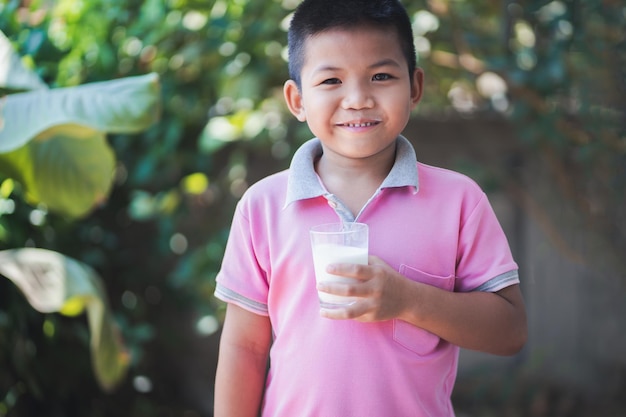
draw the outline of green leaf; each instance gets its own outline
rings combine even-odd
[[[26,90],[47,89],[48,87],[35,72],[26,68],[23,64],[19,56],[16,54],[12,45],[8,38],[0,31],[0,87],[17,90]]]
[[[80,126],[101,132],[120,133],[132,133],[144,130],[157,121],[160,115],[160,86],[156,72],[145,75],[118,79],[71,87],[14,94],[5,97],[4,102],[0,107],[0,120],[4,119],[4,127],[0,127],[0,153],[7,152],[21,147],[38,135],[45,135],[46,130],[67,125]]]
[[[24,187],[28,201],[45,204],[49,210],[61,213],[72,218],[78,218],[84,216],[98,204],[104,201],[108,195],[112,184],[115,165],[115,156],[103,133],[78,126],[65,125],[63,129],[55,128],[43,133],[53,135],[44,139],[40,136],[17,150],[4,154],[0,154],[0,170],[15,178]]]
[[[8,278],[19,288],[33,308],[40,312],[46,313],[59,312],[74,315],[86,310],[90,332],[90,344],[92,359],[92,364],[96,379],[103,390],[110,391],[120,384],[126,375],[129,363],[129,356],[122,341],[119,330],[112,317],[100,277],[92,268],[85,264],[56,252],[35,248],[25,248],[0,251],[0,273]]]
[[[134,133],[145,129],[157,121],[160,114],[160,88],[157,74],[152,73],[145,75],[89,84],[75,87],[15,94],[5,97],[0,104],[0,170],[23,184],[28,198],[32,203],[43,203],[51,210],[73,218],[82,217],[107,198],[112,184],[115,161],[115,155],[106,141],[105,133]]]

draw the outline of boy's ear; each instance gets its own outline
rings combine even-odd
[[[420,68],[416,68],[412,76],[413,77],[412,81],[412,85],[411,98],[410,98],[412,106],[416,106],[422,98],[424,77],[424,71]]]
[[[303,106],[301,94],[297,85],[292,79],[285,82],[283,90],[286,103],[291,113],[301,122],[306,121],[306,115],[305,110]]]

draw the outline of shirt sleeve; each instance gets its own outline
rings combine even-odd
[[[475,207],[463,223],[460,231],[457,258],[457,277],[455,290],[460,292],[479,291],[496,292],[510,285],[519,284],[518,267],[513,259],[507,239],[489,202],[484,193]]]
[[[269,288],[267,275],[258,262],[249,220],[245,217],[241,201],[235,211],[221,267],[216,278],[216,284],[215,297],[225,302],[235,304],[247,310],[260,315],[268,315],[267,299]]]

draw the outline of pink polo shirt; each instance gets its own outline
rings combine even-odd
[[[290,169],[270,176],[250,187],[237,206],[221,270],[217,278],[216,297],[270,318],[274,335],[262,413],[263,417],[398,417],[409,416],[452,417],[454,413],[450,398],[456,376],[459,348],[424,330],[400,320],[366,323],[349,320],[331,320],[320,317],[309,234],[311,226],[342,220],[363,222],[369,225],[370,253],[381,258],[406,277],[451,291],[496,291],[519,282],[516,265],[512,258],[506,238],[484,193],[474,181],[458,173],[417,163],[413,148],[405,138],[398,137],[396,163],[379,189],[355,218],[336,197],[326,191],[313,169],[313,163],[322,151],[317,138],[305,143],[294,155]]]

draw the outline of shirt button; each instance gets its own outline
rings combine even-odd
[[[333,201],[329,200],[328,202],[329,206],[333,208],[334,210],[337,206],[337,203]]]

